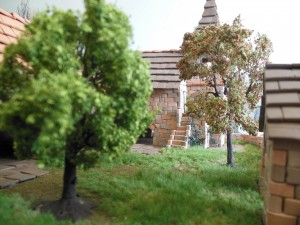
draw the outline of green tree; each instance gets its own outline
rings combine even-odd
[[[112,5],[106,3],[102,0],[85,0],[86,9],[83,14],[53,9],[37,14],[16,44],[11,45],[6,48],[4,60],[0,68],[0,130],[4,130],[14,135],[14,144],[17,156],[24,158],[36,157],[42,163],[52,165],[64,165],[63,193],[60,200],[42,206],[43,211],[52,211],[58,219],[70,218],[74,221],[90,214],[89,210],[81,204],[76,195],[76,170],[78,166],[85,168],[93,167],[103,153],[110,153],[111,158],[118,155],[129,149],[151,121],[152,115],[147,106],[148,99],[152,91],[148,65],[141,57],[140,53],[128,49],[131,33],[131,29],[126,16]]]
[[[188,100],[187,105],[189,113],[197,117],[204,118],[214,133],[227,133],[227,164],[234,167],[232,143],[231,140],[233,124],[235,123],[240,125],[252,135],[257,134],[258,124],[250,117],[250,112],[256,107],[262,93],[263,83],[263,74],[264,68],[272,51],[272,44],[266,35],[259,34],[255,37],[252,36],[253,31],[244,28],[238,16],[231,25],[225,24],[216,24],[203,27],[191,33],[186,33],[181,48],[183,56],[177,65],[180,71],[180,78],[183,80],[188,80],[195,76],[198,76],[207,82],[207,90],[201,92],[194,98]],[[224,91],[219,91],[217,88],[218,79],[224,87]]]

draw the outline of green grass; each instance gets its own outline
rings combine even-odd
[[[250,144],[240,143],[244,145],[245,152],[235,152],[235,161],[238,169],[227,168],[226,163],[226,150],[194,148],[184,150],[164,149],[161,154],[148,156],[137,153],[129,153],[111,163],[105,156],[97,167],[86,171],[79,171],[79,182],[78,186],[79,194],[92,199],[97,202],[99,206],[95,211],[94,216],[83,222],[84,224],[133,225],[197,225],[220,225],[252,225],[261,224],[262,202],[257,186],[260,152],[258,148]],[[2,214],[9,215],[15,215],[16,211],[13,207],[9,208],[3,206],[2,201],[14,201],[15,197],[7,198],[7,194],[18,192],[24,199],[29,199],[33,202],[52,197],[53,193],[47,196],[47,190],[50,181],[58,183],[49,190],[60,193],[61,187],[60,183],[62,171],[56,169],[48,176],[18,185],[13,188],[0,192],[0,218],[2,218]],[[26,204],[21,201],[26,215],[35,215],[30,218],[39,218],[44,216],[28,210]],[[27,224],[16,220],[13,224]],[[42,223],[36,224],[52,224],[41,219]],[[31,193],[29,186],[33,189]],[[23,215],[22,211],[18,212]]]

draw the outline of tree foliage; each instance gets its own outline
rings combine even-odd
[[[4,60],[0,68],[0,130],[4,130],[14,135],[14,144],[17,155],[22,158],[35,157],[45,164],[58,165],[64,164],[70,168],[65,170],[64,184],[65,188],[63,198],[67,195],[69,187],[76,184],[76,166],[90,167],[95,164],[103,152],[108,152],[112,157],[127,151],[151,121],[152,115],[148,108],[148,99],[152,91],[148,65],[141,57],[140,53],[127,49],[131,36],[131,30],[127,16],[110,4],[106,4],[103,0],[85,0],[86,9],[84,13],[69,11],[65,12],[54,8],[36,15],[17,43],[6,47]],[[76,192],[71,190],[72,197],[76,198]]]
[[[194,115],[205,119],[215,133],[224,133],[232,130],[232,126],[233,122],[239,124],[251,134],[256,134],[259,125],[251,118],[250,113],[257,105],[262,93],[263,83],[263,74],[264,68],[272,51],[272,44],[266,35],[259,34],[253,38],[253,31],[244,28],[238,16],[231,25],[218,23],[213,25],[203,27],[191,33],[186,33],[181,48],[184,57],[178,62],[177,66],[180,71],[180,78],[184,80],[188,80],[197,75],[207,83],[207,89],[201,92],[196,96],[188,101],[187,106],[190,113]],[[224,87],[223,91],[217,90],[218,80]]]
[[[107,5],[101,0],[85,0],[86,12],[82,15],[69,11],[65,12],[55,9],[37,15],[29,25],[17,44],[10,45],[6,48],[5,57],[0,70],[0,128],[14,134],[15,144],[18,155],[22,157],[36,156],[47,164],[59,164],[64,157],[65,149],[74,150],[73,160],[85,166],[91,166],[103,151],[110,152],[115,155],[127,150],[134,142],[149,122],[150,114],[147,109],[147,100],[152,91],[147,63],[143,61],[138,53],[127,49],[131,34],[131,30],[126,16],[111,5]]]

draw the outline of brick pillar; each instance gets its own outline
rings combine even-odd
[[[167,146],[168,140],[171,134],[172,130],[176,129],[177,125],[177,113],[179,105],[180,99],[180,94],[178,89],[155,89],[149,101],[149,108],[157,112],[157,115],[154,122],[155,126],[154,132],[153,145],[163,147]]]
[[[265,164],[266,168],[266,184],[267,182],[266,192],[264,197],[265,207],[265,225],[300,225],[300,142],[289,140],[274,140],[274,143],[269,148],[266,153],[266,157],[267,159]]]

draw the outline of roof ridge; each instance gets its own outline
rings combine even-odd
[[[291,64],[267,64],[266,67],[268,69],[300,69],[300,64],[298,63],[293,63]]]
[[[14,12],[12,12],[10,13],[5,10],[1,8],[0,9],[0,15],[2,15],[18,21],[24,24],[25,25],[26,25],[30,23],[30,20],[27,19],[22,17],[21,16]],[[10,24],[6,24],[6,23],[1,21],[0,19],[0,22],[2,22],[2,24],[6,25],[11,26]],[[15,27],[18,29],[20,28]]]
[[[0,14],[2,14],[11,18],[13,18],[12,14],[1,8],[0,9]]]
[[[179,53],[182,51],[179,49],[171,49],[169,50],[149,50],[141,51],[144,53]]]

